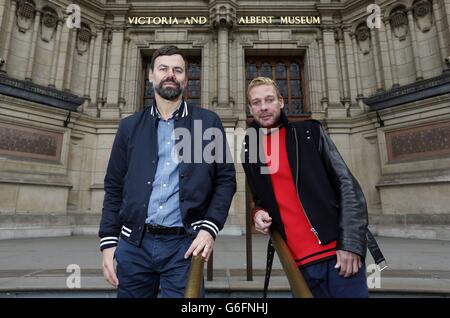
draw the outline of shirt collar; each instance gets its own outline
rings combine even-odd
[[[188,109],[187,104],[183,99],[180,104],[177,108],[172,114],[169,119],[180,118],[184,117],[188,115]],[[156,102],[155,102],[151,105],[150,114],[153,116],[159,118],[157,119],[162,119],[161,115],[158,108],[156,104]]]

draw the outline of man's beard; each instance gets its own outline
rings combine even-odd
[[[160,82],[158,86],[155,87],[156,92],[163,98],[171,101],[175,100],[180,96],[182,95],[183,91],[183,89],[180,84],[175,80],[168,79]],[[175,87],[163,87],[163,84],[168,82],[175,83]]]

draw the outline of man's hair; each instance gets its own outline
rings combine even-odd
[[[276,82],[271,79],[267,77],[257,77],[253,79],[248,86],[247,91],[247,98],[250,103],[250,98],[249,93],[251,89],[257,86],[264,85],[268,85],[273,86],[276,92],[278,98],[282,98],[282,96],[280,93],[280,91]]]
[[[154,64],[156,59],[160,56],[166,56],[177,55],[175,54],[181,55],[185,63],[185,72],[187,73],[188,62],[187,61],[183,53],[176,46],[172,45],[167,45],[163,46],[158,49],[153,53],[150,65],[151,72],[152,71],[154,70]]]

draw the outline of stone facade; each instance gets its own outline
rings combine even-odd
[[[428,0],[376,1],[381,10],[379,25],[370,29],[368,22],[367,0],[329,1],[248,1],[227,0],[159,1],[95,0],[77,1],[80,11],[79,27],[70,27],[73,7],[67,0],[0,0],[0,11],[0,77],[0,238],[93,233],[97,231],[103,197],[103,180],[112,144],[119,120],[142,108],[144,59],[163,44],[175,44],[188,54],[201,57],[201,106],[219,113],[228,132],[230,144],[236,149],[235,131],[246,127],[248,116],[246,109],[246,59],[250,56],[293,56],[302,58],[303,97],[307,110],[292,119],[314,118],[322,121],[366,193],[373,229],[380,234],[409,237],[450,238],[450,150],[450,95],[449,66],[444,59],[450,56],[450,0]],[[238,185],[224,233],[239,235],[245,231],[245,214],[248,206],[244,173],[240,165],[236,165]],[[199,17],[206,17],[206,23],[157,24],[157,18],[151,24],[131,24],[129,17]],[[320,25],[280,24],[276,17],[288,16],[320,16]],[[240,17],[275,16],[273,23],[239,23]]]

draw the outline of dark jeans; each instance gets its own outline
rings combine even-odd
[[[160,286],[161,292],[160,297],[180,298],[184,297],[184,291],[190,266],[191,258],[184,259],[184,254],[188,249],[193,240],[191,236],[185,234],[179,235],[156,235],[146,233],[140,247],[135,246],[129,243],[124,240],[120,240],[115,254],[117,263],[117,274],[119,282],[117,298],[154,298],[158,296],[158,291]],[[204,289],[202,286],[202,294],[204,297]]]
[[[339,269],[335,269],[336,262],[336,258],[327,260],[301,268],[301,272],[311,291],[315,299],[316,298],[368,298],[368,291],[364,261],[362,266],[356,274],[347,278],[339,275]]]

